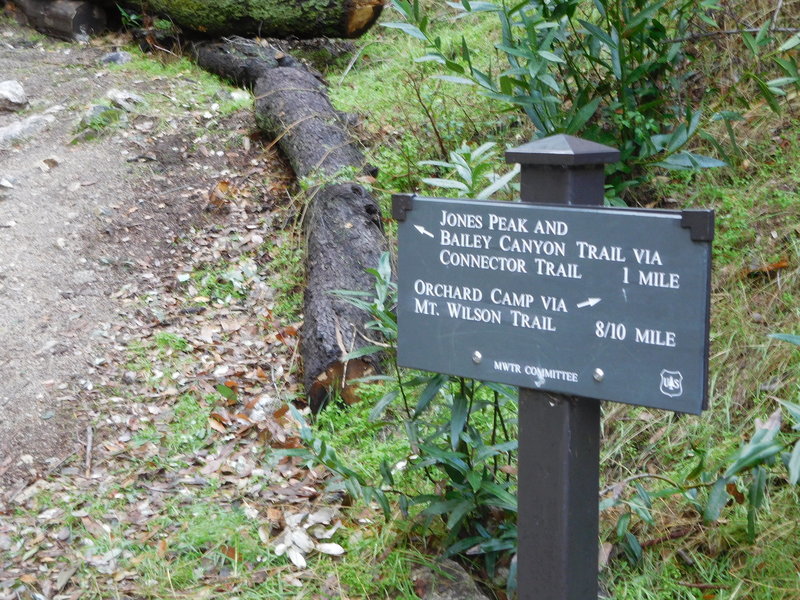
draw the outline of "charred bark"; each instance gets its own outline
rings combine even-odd
[[[307,217],[307,286],[304,298],[304,323],[301,333],[301,345],[304,367],[304,382],[312,409],[317,413],[331,396],[341,396],[348,404],[358,400],[357,386],[349,384],[349,380],[360,378],[379,371],[378,357],[371,355],[348,361],[344,359],[347,354],[371,343],[363,324],[371,318],[367,313],[331,293],[336,290],[370,291],[374,289],[374,277],[365,271],[376,268],[381,254],[386,248],[379,205],[364,188],[354,183],[320,186],[311,204]]]

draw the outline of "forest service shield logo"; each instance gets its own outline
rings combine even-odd
[[[665,369],[661,371],[660,376],[661,376],[660,391],[665,395],[671,397],[676,397],[681,396],[683,392],[682,385],[682,374],[677,371],[670,371]]]

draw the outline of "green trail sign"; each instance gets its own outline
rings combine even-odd
[[[521,163],[520,203],[440,199],[398,194],[393,200],[393,215],[399,223],[398,308],[398,362],[404,366],[519,386],[518,543],[518,587],[520,600],[597,600],[597,561],[600,424],[600,399],[697,414],[706,407],[711,250],[713,211],[656,211],[603,208],[604,165],[620,160],[616,149],[563,134],[533,141],[505,153],[508,161]]]
[[[704,226],[711,222],[708,211],[675,212],[555,206],[415,197],[399,228],[399,336],[398,358],[401,365],[522,387],[698,414],[706,405],[710,234]]]

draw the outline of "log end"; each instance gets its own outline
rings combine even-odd
[[[329,366],[327,370],[319,375],[307,391],[310,405],[313,413],[318,414],[326,405],[331,398],[338,396],[347,404],[351,405],[361,400],[359,389],[360,384],[355,381],[361,378],[367,377],[376,373],[375,367],[367,361],[357,359],[348,361],[346,365],[341,362],[336,362]]]
[[[346,29],[346,37],[351,38],[355,38],[359,37],[363,34],[376,22],[382,11],[384,3],[383,0],[355,0],[347,16]]]

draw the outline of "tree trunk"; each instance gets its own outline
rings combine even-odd
[[[349,135],[329,100],[323,83],[309,69],[283,53],[248,40],[234,39],[224,43],[196,44],[194,53],[199,64],[212,72],[254,89],[256,97],[256,120],[262,130],[277,140],[278,146],[289,160],[297,176],[311,181],[311,203],[307,212],[305,226],[307,238],[307,285],[304,301],[305,320],[301,334],[301,349],[304,365],[304,381],[312,409],[319,411],[331,395],[339,395],[350,404],[358,399],[357,386],[347,382],[377,371],[378,356],[372,355],[349,361],[343,358],[350,352],[371,344],[365,325],[371,316],[331,293],[336,290],[373,291],[375,279],[364,270],[377,267],[380,256],[387,246],[377,203],[364,188],[352,181],[341,183],[364,170],[364,157]]]
[[[70,40],[80,39],[90,35],[102,33],[106,26],[106,16],[102,8],[88,1],[70,0],[13,0],[23,13],[30,25],[39,31],[57,37]]]
[[[217,36],[241,35],[245,36],[313,38],[318,37],[355,38],[366,32],[378,18],[383,8],[383,0],[146,0],[125,0],[124,4],[142,11],[148,10],[166,17],[181,27]],[[107,3],[114,4],[111,0],[102,0]]]

